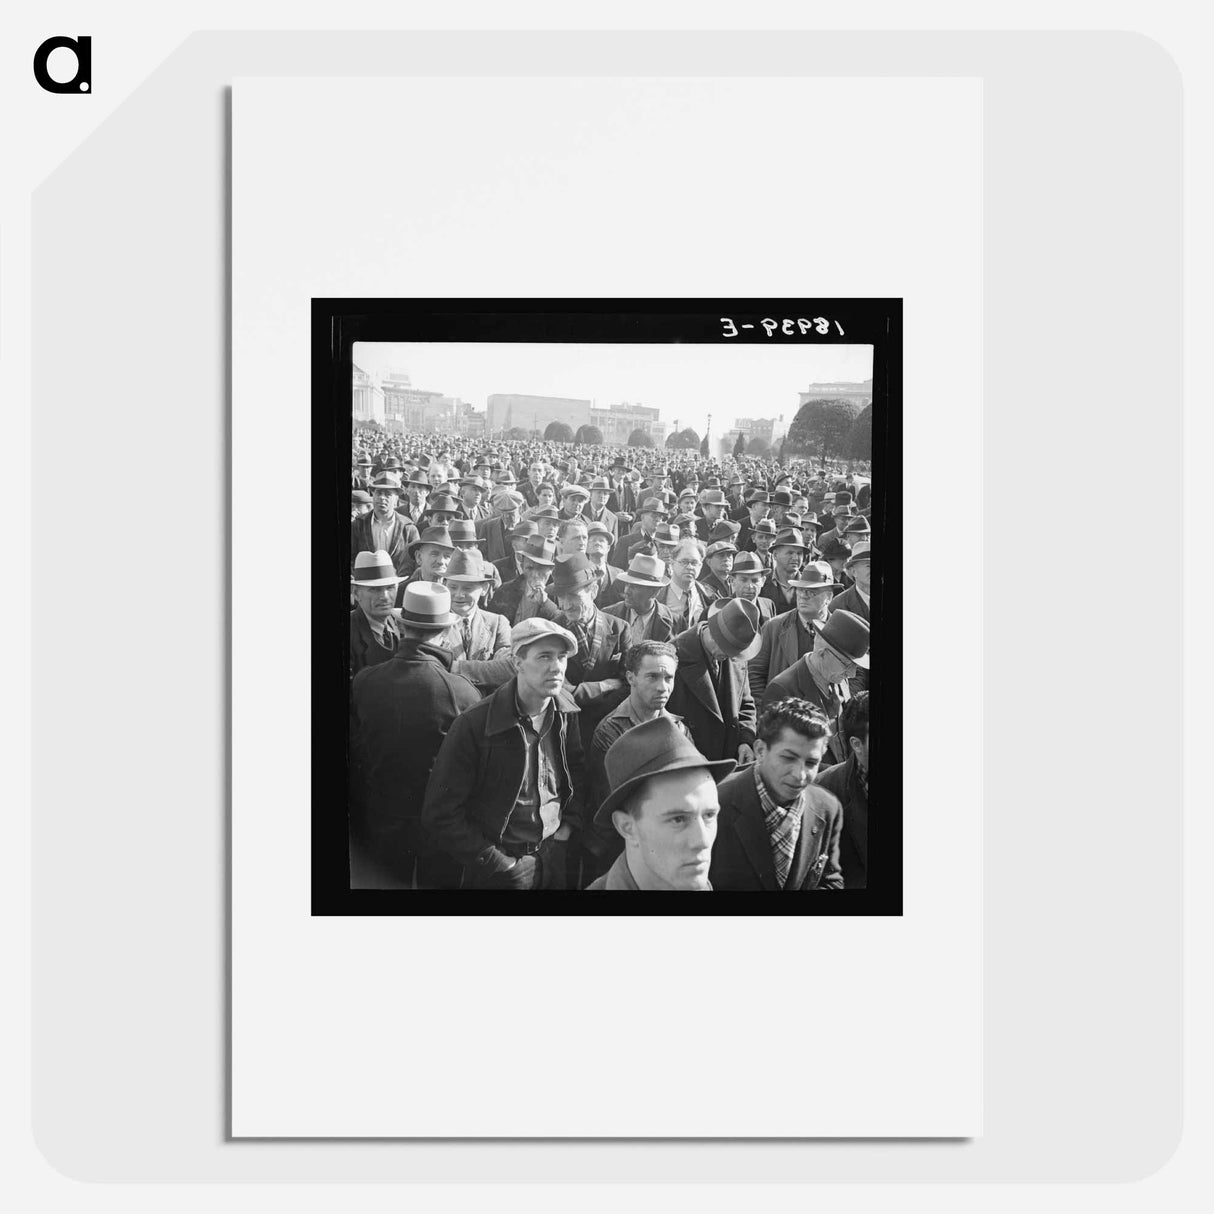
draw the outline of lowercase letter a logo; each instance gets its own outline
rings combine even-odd
[[[63,36],[56,36],[46,40],[36,49],[33,60],[33,71],[38,84],[48,92],[64,94],[78,94],[91,92],[91,36],[79,36],[74,39]],[[61,48],[69,50],[75,55],[77,69],[73,78],[65,82],[55,81],[46,69],[51,52]]]

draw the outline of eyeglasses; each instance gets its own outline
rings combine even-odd
[[[692,569],[700,567],[701,562],[699,560],[691,559],[679,559],[674,562],[675,565],[685,569],[690,568]]]

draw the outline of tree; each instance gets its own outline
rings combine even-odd
[[[809,455],[816,452],[824,462],[842,450],[860,407],[846,399],[826,398],[807,401],[799,410],[786,436],[786,445],[791,455]]]
[[[566,422],[554,421],[547,426],[543,435],[544,441],[570,443],[574,441],[574,433],[572,429]]]
[[[597,427],[590,425],[583,425],[578,428],[573,440],[575,443],[591,445],[603,445],[604,439],[601,430]]]
[[[747,442],[745,436],[740,430],[733,448],[733,455],[736,457],[741,456],[747,449]]]
[[[531,438],[531,432],[525,428],[519,427],[513,427],[506,433],[506,438],[513,441],[524,441]]]
[[[647,447],[651,448],[655,445],[652,437],[644,430],[639,428],[633,430],[628,437],[626,445],[632,447]]]
[[[753,435],[746,444],[745,453],[756,456],[767,455],[770,451],[770,444],[766,439],[759,435]]]
[[[856,417],[844,443],[843,451],[850,459],[872,460],[872,405],[868,404]]]
[[[700,436],[693,428],[685,428],[668,436],[665,445],[668,449],[694,449],[700,445]]]

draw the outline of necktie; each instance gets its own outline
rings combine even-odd
[[[589,663],[590,655],[590,651],[586,629],[582,624],[578,623],[574,630],[578,645],[578,659],[585,668]]]
[[[471,623],[469,619],[465,619],[462,623],[464,654],[465,658],[471,659],[472,655],[472,638]]]

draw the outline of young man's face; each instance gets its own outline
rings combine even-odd
[[[537,501],[542,506],[550,506],[555,504],[555,492],[549,484],[536,490]]]
[[[586,550],[591,559],[598,561],[606,558],[611,546],[611,540],[609,536],[597,533],[588,537]]]
[[[849,740],[849,748],[856,757],[858,766],[867,774],[869,759],[869,739],[867,734],[862,739],[853,735]]]
[[[528,475],[532,486],[538,487],[543,479],[543,471],[542,467],[533,467],[529,469]]]
[[[562,555],[569,555],[577,553],[585,553],[587,549],[588,535],[586,528],[581,526],[571,526],[566,528],[560,542],[560,551]]]
[[[725,508],[722,505],[709,503],[701,506],[701,512],[706,521],[710,524],[714,523],[722,517]]]
[[[590,502],[591,506],[596,513],[604,507],[608,499],[608,491],[600,489],[591,490],[590,497]]]
[[[451,601],[451,611],[462,618],[470,615],[481,599],[488,583],[455,581],[448,583]]]
[[[750,519],[752,526],[761,521],[767,516],[768,510],[768,505],[764,502],[754,502],[749,507]]]
[[[761,776],[779,804],[788,805],[797,798],[817,773],[828,744],[827,737],[812,740],[785,726],[778,737],[769,746],[760,740],[756,742],[754,748]]]
[[[563,507],[567,515],[572,516],[581,514],[586,500],[578,495],[574,494],[566,494],[563,500]]]
[[[568,655],[565,644],[556,638],[539,640],[526,647],[514,660],[520,688],[537,696],[554,697],[563,684]]]
[[[649,780],[640,792],[635,814],[617,811],[612,815],[617,831],[623,836],[630,869],[642,889],[701,891],[707,889],[712,846],[716,836],[719,803],[716,786],[708,772],[701,768],[662,774]]]
[[[628,671],[626,677],[631,689],[631,698],[636,706],[647,712],[655,712],[665,707],[673,689],[676,670],[676,659],[663,655],[653,655],[643,658],[636,672]]]
[[[434,544],[423,544],[418,550],[418,556],[417,561],[422,580],[433,581],[440,579],[446,572],[449,563],[451,551]]]
[[[461,492],[461,500],[466,509],[473,510],[479,506],[481,498],[481,490],[475,486],[463,486]]]
[[[355,600],[369,618],[379,621],[386,620],[391,613],[395,601],[396,586],[356,586],[355,591]]]
[[[752,602],[756,601],[766,576],[762,573],[743,573],[741,574],[733,574],[730,579],[730,587],[734,596]]]
[[[408,499],[415,514],[424,511],[429,492],[428,487],[413,484],[408,487]]]
[[[756,552],[765,553],[769,551],[774,539],[774,535],[766,532],[756,532],[754,537]]]

